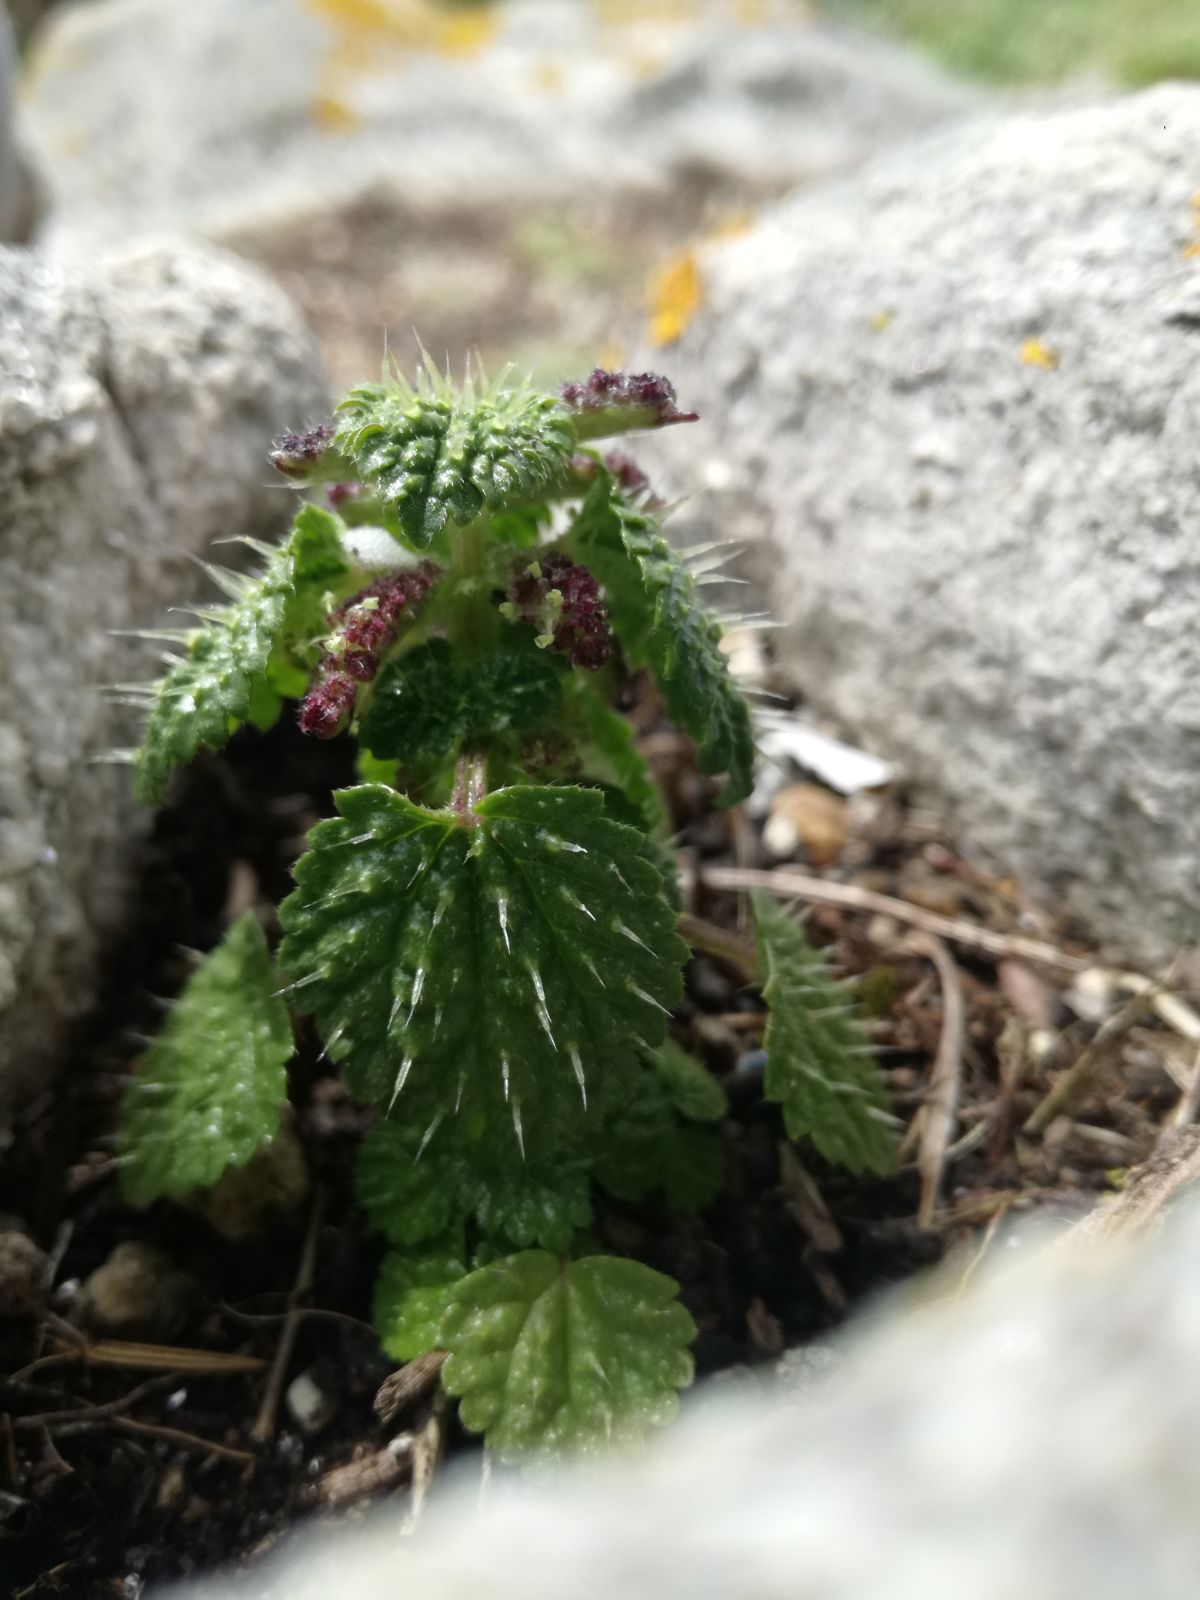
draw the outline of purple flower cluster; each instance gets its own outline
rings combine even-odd
[[[327,421],[300,432],[287,432],[275,441],[270,457],[272,464],[285,476],[304,479],[309,476],[311,469],[330,446],[335,431],[333,421]]]
[[[403,613],[419,605],[442,572],[435,563],[425,562],[415,569],[393,573],[372,583],[338,608],[330,617],[331,637],[317,671],[317,680],[301,704],[299,721],[302,732],[322,739],[333,737],[354,706],[359,686],[374,679],[384,654],[396,638]]]
[[[674,386],[664,377],[653,373],[629,374],[596,368],[584,381],[565,384],[560,391],[562,401],[572,409],[583,412],[612,411],[633,411],[645,413],[647,419],[640,426],[655,427],[698,420],[698,414],[679,411]]]
[[[608,616],[595,578],[586,567],[571,562],[564,554],[553,554],[515,570],[507,597],[513,613],[523,621],[534,626],[555,651],[568,656],[572,664],[594,670],[609,660],[613,648],[608,626]]]
[[[620,451],[615,450],[604,453],[603,466],[627,494],[636,497],[646,494],[650,487],[649,477],[631,457]],[[589,483],[595,479],[600,464],[593,456],[580,452],[572,457],[571,469],[575,477]],[[660,503],[654,497],[650,497],[656,505]]]
[[[324,491],[325,501],[331,509],[336,510],[345,503],[359,499],[364,493],[364,485],[357,481],[342,481],[326,484]]]

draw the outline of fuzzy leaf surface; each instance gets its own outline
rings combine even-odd
[[[406,537],[417,549],[425,549],[448,523],[464,526],[485,511],[503,511],[540,498],[565,478],[574,442],[572,423],[557,399],[531,390],[495,388],[478,395],[468,386],[460,395],[427,368],[416,388],[401,380],[355,388],[340,406],[335,444],[355,462],[359,474],[372,485]]]
[[[721,801],[729,805],[745,798],[752,788],[755,748],[748,704],[729,671],[727,660],[720,648],[721,628],[702,606],[693,576],[662,534],[658,519],[625,498],[609,474],[601,472],[587,495],[572,532],[573,546],[603,584],[613,628],[632,667],[649,667],[673,719],[691,736],[697,747],[702,772],[728,774]]]
[[[446,755],[466,736],[479,737],[527,729],[550,715],[559,697],[561,673],[552,660],[538,651],[494,651],[469,664],[456,660],[446,640],[434,639],[393,659],[380,675],[358,735],[375,756],[409,765],[420,759]]]
[[[373,1304],[373,1319],[384,1351],[396,1361],[407,1361],[438,1347],[440,1323],[459,1283],[466,1274],[461,1243],[419,1253],[392,1251],[384,1259],[376,1283]]]
[[[661,1192],[674,1212],[699,1210],[711,1203],[725,1184],[723,1148],[714,1129],[681,1121],[672,1103],[671,1092],[652,1057],[642,1069],[626,1102],[613,1110],[597,1148],[594,1175],[603,1188],[620,1200],[635,1201],[655,1192]]]
[[[279,910],[287,934],[279,956],[360,1099],[397,1104],[404,1119],[423,1130],[446,1116],[462,1115],[464,1138],[512,1139],[535,1158],[563,1147],[621,1083],[636,1044],[656,1045],[663,1036],[667,1012],[680,996],[686,947],[676,933],[661,874],[644,855],[642,835],[605,817],[602,796],[586,789],[515,786],[493,792],[467,814],[425,811],[384,786],[366,785],[336,795],[340,817],[317,825],[296,871],[297,888]]]
[[[222,748],[237,727],[256,716],[261,721],[272,691],[272,665],[284,666],[319,632],[323,618],[321,600],[330,584],[350,571],[339,540],[340,520],[313,505],[299,512],[287,542],[269,555],[265,570],[255,579],[224,573],[219,580],[232,594],[230,604],[212,613],[185,641],[185,654],[171,666],[153,694],[142,744],[135,757],[134,788],[140,804],[159,804],[172,769],[191,760],[201,748]]]
[[[825,1158],[858,1173],[890,1174],[897,1166],[897,1141],[885,1091],[860,1015],[831,977],[824,956],[810,944],[800,924],[765,893],[753,894],[760,982],[769,1008],[764,1043],[768,1055],[763,1087],[766,1098],[780,1103],[789,1137],[809,1139]]]
[[[253,913],[245,914],[193,974],[128,1089],[122,1109],[120,1136],[122,1188],[127,1199],[141,1205],[163,1196],[177,1196],[214,1184],[228,1167],[243,1165],[277,1130],[286,1093],[286,1066],[293,1049],[290,1022],[262,928]]]
[[[586,1163],[577,1159],[553,1163],[533,1161],[497,1165],[484,1146],[465,1145],[435,1136],[424,1149],[413,1128],[394,1117],[378,1124],[365,1139],[359,1166],[359,1196],[371,1222],[396,1246],[421,1245],[472,1217],[485,1236],[502,1242],[507,1248],[540,1245],[550,1250],[567,1251],[577,1230],[589,1225],[591,1212]]]
[[[688,1347],[696,1332],[692,1318],[678,1300],[676,1282],[636,1262],[608,1256],[589,1256],[571,1263],[539,1250],[506,1257],[467,1276],[455,1287],[440,1327],[440,1344],[451,1352],[442,1374],[447,1391],[461,1398],[461,1418],[468,1428],[486,1435],[488,1446],[503,1458],[555,1456],[567,1449],[590,1452],[640,1439],[649,1426],[670,1422],[678,1407],[678,1390],[692,1381],[693,1363]]]
[[[569,682],[566,710],[568,725],[575,734],[580,758],[588,775],[619,789],[637,810],[647,833],[658,834],[667,832],[668,820],[665,803],[651,776],[648,765],[636,748],[633,729],[627,720],[607,705],[593,682],[578,673]]]
[[[651,1062],[671,1106],[682,1116],[692,1121],[711,1122],[721,1120],[728,1108],[725,1091],[710,1070],[669,1036],[651,1057]]]

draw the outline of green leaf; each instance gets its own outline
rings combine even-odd
[[[824,956],[809,943],[799,923],[768,896],[760,892],[753,895],[760,979],[769,1010],[764,1042],[767,1053],[764,1087],[766,1098],[780,1103],[789,1137],[809,1139],[825,1158],[858,1173],[891,1174],[898,1166],[895,1120],[858,1011],[831,977]]]
[[[696,742],[702,772],[729,774],[720,802],[729,805],[747,797],[753,784],[754,740],[748,704],[732,677],[720,647],[721,629],[700,603],[694,577],[664,537],[656,517],[626,500],[610,475],[601,471],[589,492],[572,531],[572,544],[603,584],[613,628],[632,667],[649,667],[673,718]]]
[[[371,1223],[394,1245],[408,1248],[436,1238],[464,1220],[471,1210],[469,1160],[460,1148],[427,1149],[412,1127],[390,1118],[376,1125],[363,1140],[358,1169],[358,1195]]]
[[[423,1253],[389,1252],[384,1259],[376,1283],[373,1306],[373,1319],[384,1351],[396,1361],[407,1361],[439,1347],[439,1329],[445,1313],[466,1273],[461,1240]]]
[[[409,650],[386,664],[371,692],[368,708],[359,725],[358,740],[379,759],[392,759],[408,764],[425,757],[448,754],[463,735],[465,721],[457,665],[448,642],[437,638]]]
[[[318,632],[324,617],[323,597],[330,584],[350,571],[340,544],[338,518],[310,505],[297,514],[288,542],[268,555],[266,570],[257,578],[213,571],[214,577],[231,597],[231,603],[208,616],[203,626],[184,637],[185,655],[174,663],[156,688],[151,688],[148,723],[135,762],[135,794],[140,804],[159,804],[172,769],[191,760],[201,748],[222,748],[236,728],[249,720],[261,720],[269,702],[272,664],[292,662]]]
[[[591,1219],[587,1163],[579,1158],[548,1162],[530,1161],[498,1166],[485,1141],[473,1146],[436,1135],[426,1143],[411,1126],[394,1119],[381,1122],[365,1139],[359,1166],[359,1195],[370,1220],[394,1245],[411,1246],[427,1242],[472,1217],[484,1233],[510,1248],[538,1244],[558,1252],[568,1250],[577,1230],[586,1227]]]
[[[538,1156],[563,1148],[626,1076],[634,1045],[660,1042],[669,1008],[679,1000],[686,947],[677,935],[660,872],[646,859],[640,834],[605,818],[601,795],[584,789],[515,787],[495,791],[466,813],[424,811],[387,787],[368,785],[337,794],[340,818],[318,824],[296,871],[298,887],[279,909],[286,936],[279,959],[317,1019],[333,1058],[346,1061],[350,1086],[364,1100],[400,1103],[405,1120],[423,1129],[442,1117],[461,1114],[466,1137],[500,1137],[499,1129]]]
[[[224,939],[193,974],[130,1085],[122,1107],[120,1137],[122,1189],[128,1201],[145,1204],[161,1196],[178,1196],[214,1184],[228,1167],[243,1165],[277,1129],[286,1092],[286,1065],[293,1049],[290,1023],[262,928],[253,913],[247,913],[227,931]]]
[[[669,825],[665,803],[651,776],[648,765],[636,748],[633,731],[628,721],[606,704],[592,679],[578,672],[570,677],[565,710],[566,719],[578,742],[578,753],[588,776],[609,784],[620,790],[637,810],[648,834],[667,833]]]
[[[469,663],[456,660],[447,641],[436,638],[395,658],[385,667],[372,691],[369,707],[359,729],[360,740],[378,757],[410,764],[420,759],[449,754],[463,737],[481,738],[531,727],[549,715],[560,695],[561,670],[542,651],[495,651]]]
[[[725,1090],[705,1066],[668,1036],[659,1049],[650,1055],[650,1062],[660,1081],[668,1101],[677,1112],[688,1119],[701,1122],[719,1121],[726,1113],[728,1108]]]
[[[505,1242],[510,1248],[538,1245],[561,1254],[569,1250],[578,1231],[589,1226],[592,1214],[587,1163],[580,1158],[549,1164],[530,1163],[479,1175],[474,1216],[486,1237]]]
[[[449,521],[462,527],[485,512],[507,510],[538,499],[564,480],[574,445],[574,429],[558,399],[526,389],[491,388],[478,395],[469,382],[458,395],[427,363],[414,387],[401,379],[355,388],[340,406],[335,444],[353,459],[362,478],[378,490],[384,505],[413,545],[424,550]]]
[[[656,1059],[651,1056],[637,1078],[634,1090],[624,1104],[615,1108],[597,1144],[594,1175],[603,1188],[620,1200],[635,1201],[661,1191],[673,1211],[694,1211],[711,1203],[725,1183],[724,1158],[721,1142],[713,1129],[682,1124],[672,1104],[667,1078],[660,1074]]]
[[[501,1458],[554,1456],[567,1449],[590,1452],[639,1440],[649,1426],[670,1422],[678,1407],[677,1391],[693,1379],[693,1363],[688,1347],[696,1332],[692,1318],[678,1300],[674,1281],[638,1263],[605,1255],[569,1262],[538,1250],[507,1257],[462,1279],[452,1293],[439,1332],[440,1345],[451,1352],[442,1374],[447,1391],[461,1398],[461,1419],[469,1429],[486,1434],[488,1446]]]

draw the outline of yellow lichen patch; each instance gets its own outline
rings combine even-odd
[[[624,368],[627,358],[624,346],[616,341],[609,341],[601,346],[597,354],[596,362],[598,366],[608,371],[618,372]]]
[[[468,14],[444,17],[441,23],[439,43],[437,47],[442,54],[460,56],[473,56],[483,51],[495,38],[499,25],[498,18],[489,8],[477,8]]]
[[[1193,231],[1197,236],[1184,247],[1183,255],[1188,259],[1200,259],[1200,190],[1192,196],[1191,206]]]
[[[1059,365],[1059,354],[1035,337],[1022,342],[1019,352],[1019,358],[1022,364],[1039,367],[1045,370],[1055,370]]]
[[[363,120],[360,114],[335,93],[319,93],[312,99],[311,108],[312,120],[323,131],[333,134],[348,134],[356,131],[362,126]]]
[[[492,5],[479,6],[468,12],[454,13],[433,0],[304,0],[306,7],[334,30],[333,57],[329,65],[342,70],[362,70],[378,64],[380,52],[428,51],[451,56],[467,56],[477,54],[491,42],[499,28],[499,20]]]
[[[683,24],[695,19],[699,9],[696,0],[594,0],[594,8],[602,24],[623,29],[635,23],[664,23]]]
[[[664,55],[660,52],[646,49],[630,53],[627,59],[627,63],[632,81],[639,83],[651,82],[661,74],[666,63]]]
[[[872,313],[868,320],[870,328],[875,332],[883,332],[891,325],[895,317],[895,312],[889,308],[885,308]]]
[[[709,238],[716,240],[722,240],[734,238],[744,234],[750,230],[754,222],[754,213],[746,208],[737,208],[726,213],[716,220],[709,232]]]
[[[669,260],[651,277],[647,296],[650,313],[649,339],[657,347],[672,344],[680,338],[700,308],[703,299],[701,275],[694,251],[687,249]]]
[[[566,85],[566,74],[561,64],[553,61],[545,61],[535,65],[531,72],[531,82],[534,88],[545,94],[556,95],[561,94]]]

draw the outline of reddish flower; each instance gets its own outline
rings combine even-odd
[[[411,616],[442,572],[435,563],[426,561],[416,568],[393,572],[374,581],[335,610],[329,618],[331,631],[313,686],[302,703],[298,719],[302,731],[319,738],[334,737],[353,710],[359,685],[374,680],[384,655],[396,639],[404,612]]]
[[[276,440],[270,456],[271,463],[286,476],[301,479],[310,478],[313,467],[331,445],[335,429],[333,421],[327,421],[303,431],[285,433]]]
[[[596,579],[586,567],[571,562],[567,556],[556,553],[516,568],[507,596],[511,614],[536,627],[551,649],[568,656],[573,664],[594,670],[604,664],[613,653],[607,614]]]
[[[585,381],[565,384],[560,391],[562,401],[571,409],[582,414],[615,413],[611,428],[605,426],[603,431],[616,431],[621,427],[640,427],[651,428],[698,420],[698,414],[679,411],[673,385],[663,376],[651,373],[634,374],[616,373],[596,368]]]

